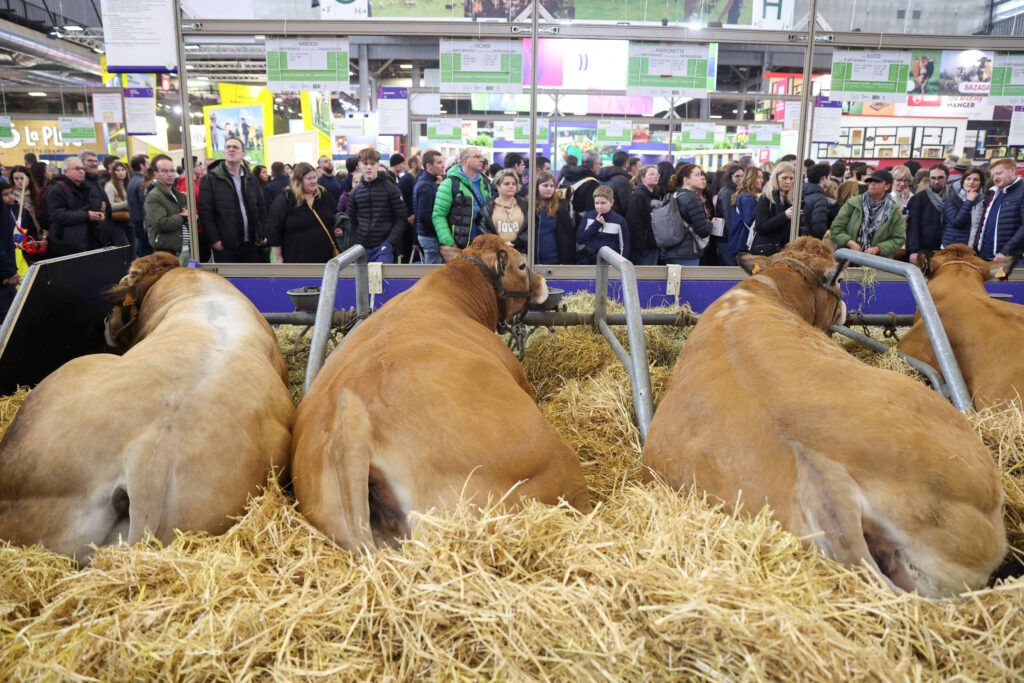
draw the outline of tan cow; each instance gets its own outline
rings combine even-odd
[[[254,306],[229,281],[211,272],[179,267],[176,257],[159,253],[134,260],[128,275],[107,296],[119,305],[107,320],[107,339],[129,349],[122,356],[99,354],[75,358],[51,374],[30,393],[0,444],[0,538],[22,546],[37,543],[87,562],[93,554],[90,546],[141,540],[146,529],[163,542],[173,541],[175,529],[222,534],[275,467],[284,472],[287,465],[294,406],[286,386],[286,366],[273,332]]]
[[[494,332],[500,318],[509,319],[531,302],[543,302],[547,295],[546,281],[528,269],[524,257],[495,235],[478,236],[465,251],[442,247],[447,263],[386,304],[352,332],[341,347],[328,360],[298,408],[294,432],[292,469],[299,510],[318,528],[344,548],[358,549],[393,543],[410,532],[409,512],[452,506],[462,497],[478,505],[502,498],[514,504],[527,497],[554,505],[561,497],[583,512],[591,509],[581,468],[573,451],[541,415],[520,363]]]
[[[978,408],[1015,399],[1024,394],[1024,359],[1018,353],[1024,342],[1024,306],[990,298],[984,286],[986,280],[1008,276],[1015,262],[1016,256],[988,262],[978,257],[973,249],[965,245],[951,245],[929,259],[921,257],[918,262],[928,279],[928,286],[973,401]],[[940,368],[921,318],[918,313],[912,328],[899,343],[898,349],[935,367]]]
[[[782,526],[847,566],[865,563],[880,572],[893,587],[930,596],[947,595],[984,584],[1003,558],[1006,548],[999,477],[990,453],[952,405],[926,386],[898,374],[864,365],[839,347],[821,331],[843,320],[845,312],[833,283],[839,272],[828,249],[812,237],[801,237],[782,253],[769,257],[741,256],[741,265],[754,274],[718,298],[701,317],[678,360],[672,378],[651,424],[644,454],[645,464],[672,486],[688,491],[694,485],[733,506],[739,500],[747,510],[757,511],[767,502]]]

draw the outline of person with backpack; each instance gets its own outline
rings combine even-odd
[[[707,183],[703,169],[699,166],[691,163],[680,163],[671,181],[672,193],[666,196],[662,203],[663,207],[670,202],[675,202],[675,207],[688,227],[683,231],[681,240],[675,244],[666,244],[660,241],[660,251],[665,263],[687,266],[698,266],[704,250],[698,239],[705,240],[710,237],[712,229],[710,213],[702,195]],[[657,235],[656,217],[652,212],[652,224]]]
[[[657,244],[654,237],[651,221],[652,209],[661,202],[661,194],[656,194],[659,178],[657,166],[648,165],[641,167],[638,173],[631,182],[633,191],[629,198],[625,214],[630,233],[630,260],[636,265],[657,265],[659,253]]]
[[[727,247],[729,252],[723,260],[725,265],[736,265],[735,258],[736,254],[747,252],[750,230],[755,227],[757,200],[764,183],[763,174],[757,166],[750,166],[744,171],[744,175],[730,201],[732,208],[732,213]]]
[[[770,178],[757,202],[756,215],[756,224],[753,230],[754,236],[748,250],[751,254],[768,256],[779,252],[789,242],[790,230],[790,222],[793,212],[792,202],[796,173],[794,165],[788,161],[776,164],[773,168]]]
[[[405,205],[398,185],[386,177],[386,170],[382,171],[379,164],[381,154],[372,148],[360,151],[358,168],[362,175],[362,182],[352,190],[350,198],[351,243],[361,245],[367,250],[367,262],[394,263],[396,254],[402,243],[402,237],[408,225]]]
[[[832,184],[829,178],[830,166],[826,163],[819,163],[807,170],[807,181],[803,186],[803,203],[801,215],[799,235],[804,236],[812,236],[822,240],[830,225],[829,200],[825,193],[825,186]]]
[[[491,196],[491,185],[482,173],[485,163],[485,158],[478,147],[467,147],[460,152],[459,165],[452,167],[437,189],[431,218],[440,244],[465,248],[477,235],[481,234],[480,225],[483,214],[484,206]]]
[[[596,176],[601,184],[611,187],[613,191],[615,205],[620,211],[626,212],[629,198],[632,193],[631,179],[625,167],[629,159],[628,152],[620,150],[614,153],[612,157],[612,166],[601,168]]]
[[[599,186],[600,182],[597,177],[600,167],[600,155],[598,151],[593,149],[585,151],[580,165],[565,167],[559,187],[559,197],[567,202],[571,217],[577,225],[584,214],[595,209],[593,197],[594,190]]]

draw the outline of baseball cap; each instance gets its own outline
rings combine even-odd
[[[891,185],[895,182],[892,175],[889,171],[884,170],[876,170],[867,180],[868,183],[873,181],[887,183]]]

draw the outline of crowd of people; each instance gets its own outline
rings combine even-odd
[[[987,259],[1024,251],[1024,186],[1011,159],[995,159],[986,167],[961,165],[956,157],[923,169],[916,161],[880,170],[863,163],[797,161],[793,154],[757,166],[749,156],[709,174],[693,162],[647,164],[618,150],[606,167],[595,149],[567,158],[557,179],[551,172],[551,161],[540,156],[531,167],[519,153],[505,154],[503,165],[489,164],[481,147],[466,147],[447,165],[442,153],[430,148],[409,158],[393,153],[385,164],[377,151],[367,148],[336,171],[331,155],[322,155],[316,164],[274,162],[268,167],[247,165],[243,140],[227,136],[221,160],[193,160],[199,244],[190,245],[184,175],[168,155],[136,155],[126,163],[88,151],[63,159],[59,175],[28,153],[23,165],[0,169],[3,205],[0,223],[0,312],[5,311],[19,280],[14,253],[16,243],[28,262],[114,245],[129,245],[135,257],[161,250],[177,255],[183,264],[192,259],[222,263],[323,263],[355,243],[364,246],[371,262],[441,264],[440,246],[466,246],[477,234],[494,233],[525,254],[528,240],[529,191],[535,192],[537,264],[591,264],[602,246],[608,246],[638,265],[735,265],[737,253],[774,254],[789,242],[795,184],[803,183],[799,234],[826,240],[832,245],[910,261],[952,243],[967,243]],[[678,244],[659,243],[652,219],[656,209],[673,201],[687,228]]]

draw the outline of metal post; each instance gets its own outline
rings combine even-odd
[[[361,111],[368,111],[370,107],[369,64],[368,66],[368,46],[364,44],[360,44],[358,53],[359,75],[359,98]]]
[[[803,89],[801,102],[800,123],[796,169],[794,181],[790,241],[795,240],[799,233],[800,217],[802,201],[802,164],[808,147],[807,140],[809,133],[807,122],[810,99],[815,36],[817,17],[817,8],[818,0],[811,0],[806,50],[805,55],[803,77]]]
[[[531,52],[530,119],[529,185],[535,187],[535,180],[537,176],[537,102],[539,41],[538,34],[538,21],[540,5],[538,0],[532,0]],[[534,265],[536,254],[536,189],[530,188],[528,192],[528,227],[527,260],[530,265]]]
[[[196,203],[194,170],[192,162],[191,133],[190,134],[191,117],[188,102],[185,53],[181,17],[181,0],[175,0],[175,33],[178,61],[178,74],[181,109],[182,146],[183,152],[182,166],[185,174],[188,217],[189,248],[190,266],[197,264],[199,260],[199,247],[197,225],[197,207]]]

